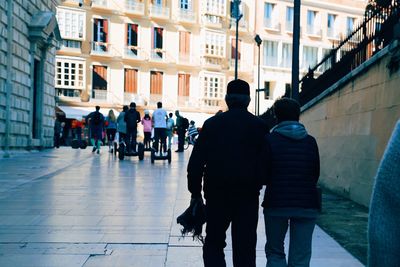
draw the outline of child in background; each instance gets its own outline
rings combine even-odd
[[[143,126],[144,136],[144,145],[145,149],[150,149],[151,147],[151,139],[152,125],[152,121],[148,110],[145,110],[145,114],[141,122]]]
[[[189,124],[188,132],[189,142],[192,144],[196,143],[195,142],[195,138],[196,138],[198,134],[198,130],[196,126],[195,127],[195,123],[192,119],[192,121],[190,121],[190,126]]]

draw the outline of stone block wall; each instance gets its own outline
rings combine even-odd
[[[301,116],[301,120],[306,126],[311,134],[315,136],[319,145],[321,162],[321,169],[320,184],[365,206],[369,206],[370,198],[375,175],[385,148],[396,122],[400,117],[400,70],[390,75],[387,65],[392,55],[387,48],[374,57],[375,62],[370,66],[361,65],[357,75],[350,74],[346,77],[347,81],[330,95],[322,99],[314,105],[304,110]]]
[[[42,136],[36,140],[32,140],[32,98],[31,100],[32,86],[31,67],[32,58],[30,53],[31,43],[28,38],[29,32],[28,27],[31,22],[32,17],[39,11],[51,11],[55,13],[55,9],[59,1],[51,0],[13,0],[13,29],[12,62],[12,73],[7,73],[6,63],[7,65],[7,10],[9,1],[5,0],[0,0],[0,148],[4,150],[5,142],[5,134],[7,125],[6,120],[6,102],[10,105],[11,112],[10,117],[11,122],[9,128],[10,132],[9,145],[9,149],[21,149],[52,146],[53,140],[54,112],[55,100],[54,79],[55,49],[53,48],[48,50],[44,65],[43,98],[39,103],[43,109],[41,122]],[[12,90],[10,99],[6,99],[6,78],[11,74],[12,84]]]

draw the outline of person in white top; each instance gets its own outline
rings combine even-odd
[[[165,153],[167,152],[166,145],[166,131],[167,125],[166,121],[167,117],[167,113],[162,107],[162,103],[158,101],[157,105],[157,109],[153,112],[153,117],[152,117],[154,128],[154,139],[155,137],[154,147],[156,151],[156,153],[161,152],[158,154],[161,155],[163,151]],[[161,146],[160,151],[158,149],[159,143],[161,139]]]

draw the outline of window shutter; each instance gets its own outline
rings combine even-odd
[[[98,19],[94,19],[93,30],[94,31],[93,38],[94,40],[92,41],[97,42],[99,41],[98,38],[99,40],[98,35]]]
[[[103,39],[105,40],[102,40],[103,42],[108,43],[108,20],[105,20],[104,18],[103,23],[103,27],[104,37]]]

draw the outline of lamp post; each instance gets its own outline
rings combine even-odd
[[[260,82],[260,45],[261,47],[262,40],[258,34],[257,34],[254,39],[258,47],[258,83],[256,92],[255,97],[255,115],[259,115],[259,100]]]
[[[233,14],[235,18],[236,22],[236,36],[235,43],[236,41],[235,58],[235,81],[238,77],[238,30],[239,20],[242,18],[243,14],[241,14],[240,9],[241,0],[234,0],[233,5]]]
[[[292,63],[292,83],[291,98],[292,98],[298,101],[299,99],[299,56],[300,22],[300,14],[301,0],[294,0],[294,9],[293,32],[293,49],[292,56],[293,54]]]

